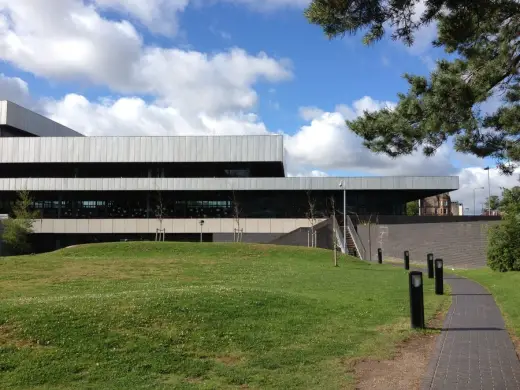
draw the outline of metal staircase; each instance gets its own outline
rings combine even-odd
[[[347,254],[362,259],[366,259],[366,251],[362,242],[360,238],[350,217],[347,214],[346,219],[346,237]],[[337,218],[337,223],[340,229],[336,229],[340,232],[340,239],[342,252],[345,253],[343,246],[343,230],[344,222],[343,215],[339,215]]]

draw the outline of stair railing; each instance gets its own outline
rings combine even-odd
[[[344,218],[346,218],[347,224],[347,229],[354,243],[355,247],[360,259],[365,260],[366,260],[366,250],[360,237],[357,232],[353,223],[352,220],[349,215],[345,215]]]
[[[347,248],[345,248],[343,241],[343,236],[342,238],[341,230],[336,218],[333,217],[332,220],[333,226],[333,230],[335,235],[335,239],[342,253],[347,253]]]

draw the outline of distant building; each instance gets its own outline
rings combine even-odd
[[[457,201],[452,201],[451,204],[451,215],[456,216],[460,216],[464,215],[463,210],[463,204]]]
[[[457,213],[459,212],[458,207],[458,202],[452,202],[450,197],[447,192],[441,194],[432,196],[421,199],[420,204],[420,215],[437,215],[442,216],[455,215],[459,215],[453,213],[453,208],[452,204],[457,205]]]
[[[498,210],[491,210],[491,212],[487,209],[486,209],[482,211],[482,215],[485,216],[500,216],[501,214],[502,213]]]

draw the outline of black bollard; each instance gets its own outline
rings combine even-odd
[[[436,259],[435,262],[435,293],[438,295],[443,295],[443,260],[441,259]]]
[[[418,271],[410,271],[409,274],[409,288],[410,302],[411,324],[411,328],[425,328],[424,309],[423,284],[422,272]]]
[[[428,278],[430,279],[434,278],[434,257],[433,253],[429,253],[428,255],[427,253],[427,262],[428,274]]]
[[[410,262],[410,258],[409,251],[404,251],[404,268],[407,270],[409,270],[410,266],[409,264]]]
[[[378,248],[378,263],[381,264],[382,264],[382,249],[380,248]]]

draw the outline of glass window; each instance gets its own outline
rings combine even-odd
[[[251,176],[250,169],[228,169],[226,170],[225,171],[226,175],[230,177],[249,177]]]

